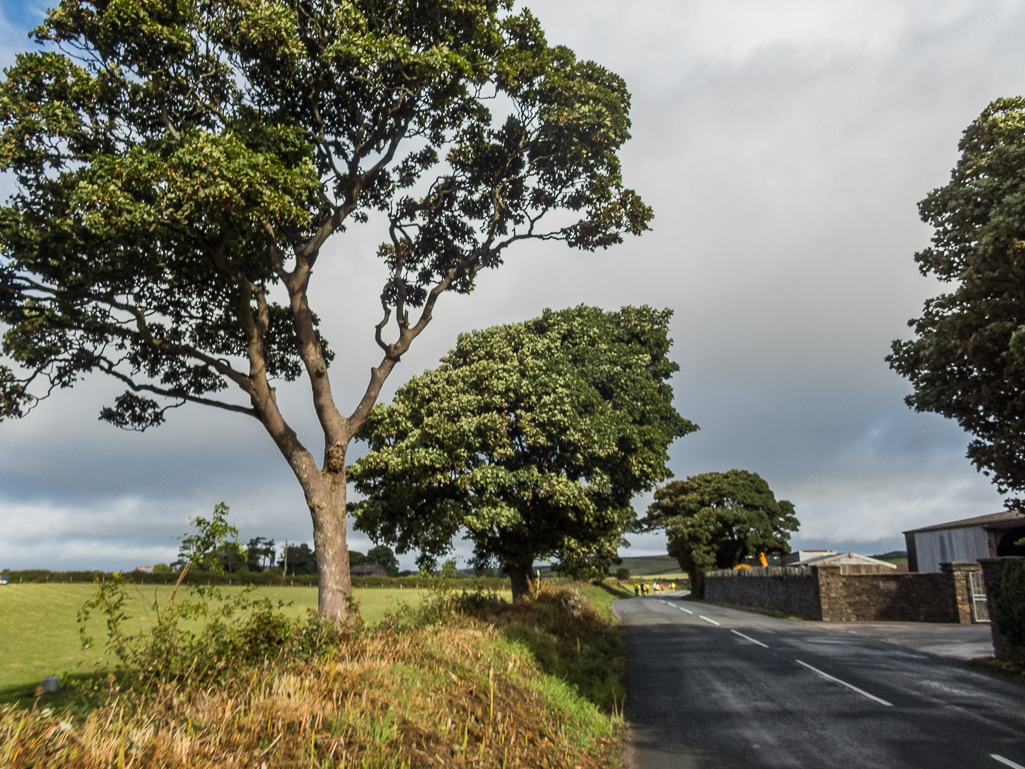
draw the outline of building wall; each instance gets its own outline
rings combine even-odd
[[[940,563],[977,561],[990,556],[990,549],[985,530],[980,526],[919,532],[909,536],[914,536],[914,547],[918,572],[940,572]]]
[[[972,620],[968,584],[968,571],[979,571],[979,564],[973,563],[945,564],[941,573],[884,573],[865,566],[821,566],[712,572],[706,575],[706,599],[713,602],[777,611],[806,619],[843,622],[862,621],[914,621],[970,624]]]

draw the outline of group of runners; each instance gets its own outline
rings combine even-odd
[[[635,596],[658,594],[664,594],[667,590],[671,592],[675,591],[676,587],[675,582],[667,583],[655,583],[649,584],[643,581],[634,584]]]

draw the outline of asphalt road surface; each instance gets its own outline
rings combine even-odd
[[[967,668],[952,660],[857,635],[818,629],[811,625],[669,597],[641,597],[617,601],[615,608],[629,632],[629,695],[626,715],[632,726],[628,762],[632,769],[840,769],[924,769],[1025,768],[1025,688]]]

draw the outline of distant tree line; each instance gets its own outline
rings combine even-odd
[[[274,540],[259,536],[251,538],[245,546],[238,539],[238,528],[226,521],[230,507],[223,503],[216,505],[211,520],[198,516],[191,521],[194,531],[179,538],[181,543],[177,560],[170,565],[158,564],[153,567],[156,572],[180,570],[188,564],[193,570],[232,574],[274,571],[286,575],[317,575],[316,552],[307,543],[285,544],[279,548]],[[381,566],[391,578],[399,575],[399,563],[392,549],[385,545],[378,545],[365,554],[350,550],[350,566],[369,564]]]

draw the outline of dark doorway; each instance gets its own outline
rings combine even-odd
[[[997,557],[1010,556],[1025,556],[1025,545],[1015,545],[1016,542],[1025,538],[1025,526],[1007,530],[1001,534],[997,546]]]

